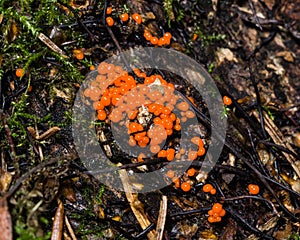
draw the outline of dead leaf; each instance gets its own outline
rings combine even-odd
[[[280,59],[276,58],[273,59],[273,65],[272,63],[268,64],[267,65],[268,68],[274,70],[276,75],[283,76],[285,74],[285,70],[280,63]]]
[[[144,19],[152,20],[156,19],[156,18],[153,12],[146,12],[144,16],[146,18]]]
[[[12,21],[9,26],[9,27],[5,33],[8,43],[10,43],[16,39],[18,35],[19,31],[17,27],[17,24],[13,21]]]
[[[53,91],[55,92],[56,96],[61,98],[68,102],[70,102],[71,98],[70,100],[70,96],[68,96],[65,92],[60,90],[55,87],[53,87]]]
[[[287,239],[287,236],[291,235],[292,231],[292,227],[290,223],[286,223],[285,228],[285,229],[278,231],[276,231],[273,235],[275,239],[279,240],[283,240]]]
[[[268,9],[271,10],[272,10],[275,3],[275,0],[262,0],[262,2],[264,2]]]
[[[236,222],[231,219],[229,220],[229,224],[227,224],[221,236],[220,235],[220,240],[234,240],[236,235],[237,230],[237,226]]]
[[[294,58],[292,53],[289,51],[283,51],[279,52],[275,55],[278,57],[284,57],[282,58],[288,62],[294,62]]]
[[[294,136],[294,141],[295,147],[296,145],[299,149],[300,147],[300,132],[297,132]]]
[[[0,240],[12,240],[12,223],[10,214],[8,210],[7,201],[8,200],[4,197],[5,198],[0,199],[0,236]]]
[[[216,59],[217,65],[218,65],[222,64],[225,60],[237,62],[237,58],[236,60],[235,56],[231,50],[227,48],[218,48],[217,52],[215,53],[216,57]]]
[[[285,46],[283,42],[282,38],[279,34],[275,36],[274,41],[279,47],[284,48],[285,48]]]
[[[190,225],[188,224],[181,224],[180,227],[180,234],[184,236],[186,240],[187,239],[191,239],[196,233],[198,229],[198,228],[197,224]]]
[[[0,170],[0,192],[6,192],[8,189],[11,183],[12,179],[12,174],[10,172],[6,172],[1,169]]]
[[[259,230],[262,231],[267,231],[273,228],[277,225],[279,218],[278,216],[273,216],[275,217],[271,217],[268,221],[264,223],[259,226],[258,227]]]
[[[214,234],[213,230],[205,230],[201,232],[200,235],[199,240],[216,240],[219,238]]]

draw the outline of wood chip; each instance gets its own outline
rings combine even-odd
[[[140,225],[143,230],[147,228],[151,223],[148,219],[144,211],[143,205],[138,198],[138,194],[137,193],[133,193],[132,186],[129,179],[127,172],[125,169],[121,169],[120,171],[119,169],[119,173],[123,186],[126,197],[135,216]],[[148,239],[152,240],[156,239],[156,235],[157,235],[155,230],[151,230],[147,235]]]
[[[0,240],[12,240],[12,225],[11,216],[8,209],[7,202],[7,198],[5,197],[3,197],[0,201]]]
[[[159,216],[158,218],[156,231],[157,233],[157,240],[162,240],[163,236],[163,235],[165,224],[167,212],[167,198],[166,196],[162,196],[162,199],[160,205]]]
[[[51,240],[60,240],[62,239],[63,231],[64,213],[64,207],[63,203],[59,200],[58,207],[55,213],[55,216],[53,222],[52,231]]]
[[[45,35],[43,33],[39,33],[38,36],[39,39],[53,51],[61,55],[62,57],[67,58],[69,57],[67,56],[66,56],[65,52],[58,47],[54,42]]]

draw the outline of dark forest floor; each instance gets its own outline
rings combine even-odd
[[[176,0],[155,1],[36,0],[2,0],[0,4],[0,37],[1,44],[0,63],[0,117],[0,167],[0,240],[18,239],[22,240],[37,239],[198,239],[300,239],[300,55],[300,0],[295,0],[225,0],[182,1]],[[77,95],[82,101],[80,108],[87,108],[98,102],[102,95],[93,95],[101,82],[101,74],[109,79],[112,70],[100,70],[99,64],[121,51],[138,49],[142,47],[163,48],[178,51],[203,66],[213,79],[221,94],[230,98],[233,103],[221,107],[221,117],[227,124],[225,145],[217,160],[210,158],[208,163],[215,166],[207,173],[203,171],[205,156],[214,156],[208,151],[212,138],[211,111],[197,89],[181,77],[159,69],[140,69],[147,77],[161,75],[166,84],[180,93],[179,101],[188,103],[187,110],[183,110],[171,124],[171,132],[159,148],[164,150],[173,149],[175,157],[163,157],[163,152],[142,158],[137,155],[125,154],[112,134],[111,113],[114,104],[109,103],[104,110],[98,109],[98,120],[80,127],[93,130],[94,136],[99,137],[96,144],[121,171],[115,173],[101,165],[104,156],[93,152],[89,157],[91,164],[80,158],[79,151],[86,151],[92,143],[87,134],[79,138],[84,149],[78,149],[74,142],[72,130],[78,123],[74,116],[73,106]],[[165,187],[155,191],[135,194],[133,189],[126,192],[109,187],[120,174],[121,186],[127,186],[133,172],[150,172],[158,169],[164,176]],[[192,149],[180,149],[180,139],[187,135],[202,138],[194,158]],[[174,158],[179,166],[182,160],[191,164],[189,171],[176,175],[166,164]],[[170,43],[159,46],[145,39],[145,30],[153,36],[160,38],[167,32],[171,33]],[[132,122],[146,121],[144,129],[150,126],[158,115],[147,107],[145,114],[150,117],[133,118]],[[134,84],[147,78],[136,70],[132,73],[125,60],[125,69],[134,79]],[[107,183],[100,180],[91,170],[100,161],[98,173],[107,176]],[[182,132],[175,127],[182,127],[185,121],[198,131]],[[211,184],[215,190],[213,194],[202,191],[205,184]],[[134,179],[135,183],[129,187],[143,188],[143,179]],[[142,21],[139,25],[131,16],[135,13],[141,14]],[[259,193],[249,192],[249,183],[259,187]],[[129,20],[122,22],[119,17],[124,13],[129,13]],[[115,23],[110,27],[105,19],[110,16]],[[197,123],[191,123],[188,114],[192,115]],[[212,222],[211,214],[218,218],[218,222]],[[203,91],[213,91],[203,84]],[[126,127],[126,122],[121,120],[117,123]],[[105,111],[105,116],[101,119],[99,112]],[[152,62],[159,61],[148,56]],[[216,209],[221,206],[222,214]]]

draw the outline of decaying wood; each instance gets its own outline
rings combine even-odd
[[[157,240],[162,240],[163,236],[163,235],[165,224],[167,213],[167,198],[166,196],[162,196],[162,199],[160,205],[159,216],[158,218],[156,231],[157,233]]]
[[[65,222],[68,230],[71,236],[72,240],[77,240],[77,239],[74,232],[72,227],[66,215],[65,218]]]
[[[63,235],[63,231],[64,215],[64,207],[63,203],[59,200],[58,205],[58,207],[55,213],[55,216],[53,221],[52,230],[51,240],[61,240]]]
[[[39,33],[38,36],[39,39],[53,51],[57,53],[66,58],[67,58],[67,57],[64,51],[62,50],[52,41],[44,34],[43,33]]]
[[[134,214],[140,225],[143,230],[147,228],[151,223],[144,212],[143,205],[139,200],[138,198],[138,194],[133,192],[128,175],[126,169],[122,169],[118,171],[122,182],[126,197]],[[148,239],[152,240],[157,239],[156,236],[157,235],[155,230],[151,230],[147,235]]]
[[[12,240],[12,225],[11,216],[8,209],[7,203],[7,199],[8,198],[4,197],[0,199],[0,240]]]
[[[43,133],[44,134],[39,135],[35,129],[33,127],[29,127],[27,128],[30,133],[32,136],[33,137],[37,140],[41,141],[47,139],[53,135],[60,130],[60,128],[56,126],[55,126],[53,127],[52,127]]]

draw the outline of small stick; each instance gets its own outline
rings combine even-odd
[[[62,228],[63,230],[64,214],[64,206],[62,202],[63,201],[58,200],[58,207],[55,213],[55,216],[53,222],[52,231],[51,240],[61,240],[62,238],[63,233]]]
[[[264,175],[268,175],[262,163],[262,160],[260,158],[260,156],[259,156],[254,144],[253,138],[250,130],[248,127],[246,127],[248,132],[249,137],[252,149],[254,153],[254,157],[257,161],[257,162],[264,174]]]
[[[256,81],[255,80],[251,65],[250,63],[249,65],[250,79],[254,88],[256,96],[257,105],[257,109],[259,113],[261,128],[263,135],[264,139],[268,138],[265,130],[263,114],[262,113],[261,100],[257,85]]]
[[[207,212],[212,208],[210,207],[203,207],[203,208],[191,210],[189,210],[181,212],[174,213],[170,215],[170,217],[174,217],[187,215],[199,213]]]
[[[9,126],[7,124],[4,114],[1,109],[0,115],[2,122],[2,123],[4,127],[6,132],[6,136],[8,141],[11,152],[11,156],[13,160],[13,161],[15,164],[19,161],[18,160],[16,153],[15,148],[13,141],[11,132]]]
[[[232,201],[246,199],[246,198],[255,199],[259,200],[264,201],[271,205],[272,209],[277,216],[279,216],[279,214],[273,203],[269,200],[268,199],[257,196],[253,196],[246,195],[242,196],[238,196],[238,197],[225,198],[221,200],[226,201]]]
[[[157,224],[156,231],[157,233],[156,240],[162,240],[163,236],[163,235],[165,224],[167,212],[167,196],[162,196],[162,199],[160,203],[160,207],[158,219]]]
[[[65,55],[67,54],[62,50],[52,41],[47,36],[42,33],[39,33],[38,36],[39,39],[53,51],[61,55],[62,57],[67,58],[69,57]]]
[[[95,42],[97,39],[96,38],[89,30],[81,20],[78,16],[77,12],[70,6],[66,4],[65,5],[62,1],[58,0],[58,3],[65,7],[75,15],[73,16],[75,16],[78,23],[88,34],[92,41],[93,42]]]
[[[272,139],[275,144],[285,147],[291,151],[294,152],[294,151],[290,144],[286,141],[285,142],[281,139],[286,139],[274,123],[266,113],[263,113],[266,121],[266,129],[268,133]],[[293,155],[290,155],[283,151],[282,153],[290,164],[299,177],[300,177],[300,171],[298,167],[295,164],[296,159],[295,159]],[[253,115],[257,118],[259,117],[256,112],[253,112]]]
[[[229,207],[225,207],[227,208],[223,208],[236,220],[236,222],[240,223],[239,222],[260,237],[263,237],[260,239],[267,239],[274,240],[274,238],[272,236],[265,234],[255,227],[252,226],[247,222],[237,213],[232,209]]]
[[[293,151],[292,151],[285,147],[277,144],[273,143],[263,140],[258,140],[258,142],[268,146],[271,146],[277,148],[282,151],[286,152],[286,153],[290,154],[296,158],[299,158],[300,160],[300,156],[298,155]]]
[[[55,126],[56,127],[52,127],[45,132],[43,134],[39,135],[38,131],[31,127],[28,127],[27,129],[30,133],[35,139],[36,140],[42,141],[43,140],[47,139],[53,135],[61,129],[59,127]]]
[[[74,232],[72,227],[69,221],[67,216],[65,214],[65,222],[68,230],[71,236],[72,240],[77,240],[77,239]]]
[[[140,225],[143,230],[147,228],[151,223],[148,219],[144,211],[142,204],[139,200],[138,197],[138,193],[134,194],[132,190],[132,186],[130,185],[130,181],[126,170],[122,169],[120,170],[119,171],[120,177],[123,185],[125,194],[127,199],[134,214]],[[148,239],[152,240],[156,239],[156,232],[155,230],[151,230],[147,235]]]
[[[258,17],[257,16],[255,8],[253,5],[252,1],[250,0],[248,0],[249,4],[250,7],[253,13],[254,17],[255,20],[257,25],[261,31],[263,30]]]

